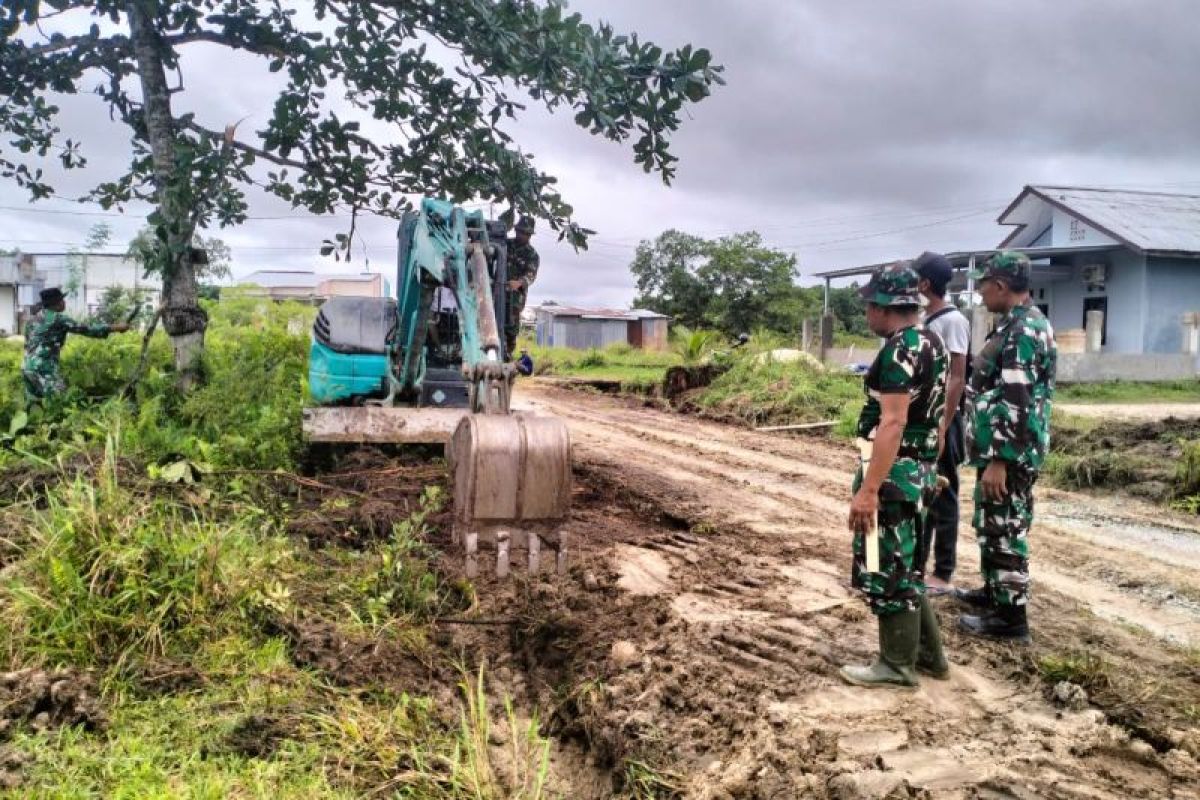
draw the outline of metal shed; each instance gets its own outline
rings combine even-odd
[[[539,346],[579,349],[603,348],[612,344],[625,343],[649,349],[663,349],[666,345],[667,317],[642,310],[629,311],[606,309],[589,309],[548,304],[536,309],[536,340]]]

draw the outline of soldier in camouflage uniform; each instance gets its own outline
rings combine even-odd
[[[24,360],[22,367],[22,374],[27,400],[30,404],[52,400],[66,391],[66,385],[61,374],[59,360],[62,347],[68,334],[74,333],[96,338],[106,338],[110,333],[129,330],[129,325],[80,324],[65,313],[65,297],[59,288],[49,288],[40,293],[42,308],[27,325]]]
[[[520,330],[520,318],[526,302],[528,291],[537,276],[540,262],[540,258],[530,241],[535,229],[533,217],[522,216],[515,227],[515,236],[507,242],[507,269],[506,318],[504,329],[506,343],[505,352],[505,360],[512,360]]]
[[[887,340],[863,380],[867,398],[857,429],[862,459],[854,479],[848,528],[854,533],[852,583],[864,594],[879,624],[880,656],[871,666],[844,666],[839,673],[846,681],[863,686],[917,686],[917,670],[942,679],[948,674],[935,614],[924,595],[922,570],[926,509],[935,489],[939,423],[944,411],[949,360],[941,340],[919,322],[919,277],[910,262],[899,262],[876,272],[861,293],[867,304],[867,319],[872,331]],[[877,547],[878,559],[867,552]]]
[[[960,599],[985,608],[984,613],[960,617],[960,626],[970,634],[1019,641],[1029,641],[1026,607],[1029,592],[1028,537],[1034,510],[1033,488],[1048,448],[1050,416],[1056,364],[1056,348],[1052,328],[1040,310],[1030,301],[1030,261],[1022,254],[1002,250],[974,275],[987,310],[1003,315],[974,364],[968,395],[968,449],[979,472],[974,492],[975,512],[973,521],[981,551],[981,567],[985,581],[983,589],[957,592]]]

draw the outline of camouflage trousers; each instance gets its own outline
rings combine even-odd
[[[983,498],[981,481],[983,470],[979,471],[974,492],[975,511],[973,521],[981,554],[981,569],[986,584],[995,603],[1004,606],[1025,605],[1028,600],[1030,582],[1028,560],[1028,534],[1033,520],[1034,506],[1033,488],[1037,478],[1037,474],[1018,470],[1010,466],[1008,470],[1007,485],[1008,493],[1003,501],[995,502]]]
[[[506,317],[504,326],[505,348],[505,353],[508,360],[514,360],[520,328],[521,314],[526,304],[527,294],[526,290],[506,291]]]
[[[27,403],[30,404],[49,399],[66,392],[66,383],[56,365],[51,368],[43,364],[35,368],[28,365],[23,366],[22,375]]]
[[[874,572],[867,571],[864,533],[855,533],[853,543],[852,583],[865,597],[873,613],[880,616],[916,609],[925,590],[921,568],[924,561],[924,528],[927,510],[922,506],[912,502],[881,499],[877,519],[880,571]]]

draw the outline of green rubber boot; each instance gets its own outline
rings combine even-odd
[[[919,685],[915,669],[920,635],[920,613],[916,610],[895,613],[878,618],[879,629],[880,655],[873,664],[866,666],[843,666],[839,672],[842,679],[852,684],[866,687],[889,686],[913,688]]]
[[[940,680],[949,679],[949,665],[944,654],[937,616],[927,597],[922,594],[918,611],[920,624],[919,642],[916,666],[918,672]]]

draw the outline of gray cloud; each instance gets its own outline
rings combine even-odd
[[[539,234],[544,264],[533,298],[616,306],[633,296],[627,266],[637,242],[672,226],[707,236],[758,228],[771,243],[797,252],[803,271],[879,261],[925,249],[988,246],[1002,238],[994,217],[1026,182],[1141,186],[1200,191],[1200,103],[1195,103],[1194,77],[1200,73],[1200,14],[1191,0],[1134,3],[1117,0],[916,1],[890,5],[866,0],[761,0],[736,4],[718,0],[575,0],[573,9],[671,47],[688,42],[709,48],[727,68],[728,85],[696,108],[676,138],[680,177],[670,190],[635,166],[627,149],[588,136],[563,115],[553,118],[533,107],[511,131],[544,168],[562,178],[560,186],[582,222],[601,231],[588,253],[577,253]],[[247,127],[268,113],[274,83],[257,64],[206,46],[189,55],[185,101],[215,127],[251,114]],[[241,272],[265,266],[322,266],[314,248],[345,221],[255,221],[227,234]],[[88,219],[0,213],[0,238],[44,238],[81,241]],[[94,129],[88,152],[94,163],[124,159],[127,135],[117,127],[98,126],[74,107],[92,99],[77,98],[65,105],[71,117]],[[390,268],[392,223],[368,219],[361,227],[374,269]],[[256,201],[255,215],[294,214],[275,200]],[[3,206],[21,202],[8,191]]]

